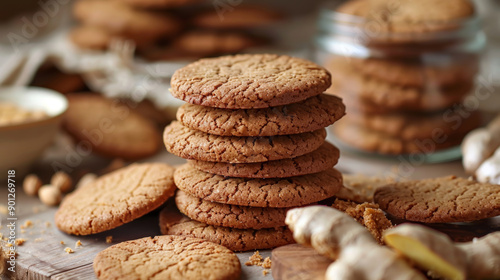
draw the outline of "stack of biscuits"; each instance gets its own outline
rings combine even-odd
[[[325,128],[341,118],[346,110],[340,98],[322,93],[331,85],[331,76],[326,70],[309,61],[287,56],[261,54],[229,56],[200,60],[178,70],[171,79],[172,95],[187,102],[179,108],[176,120],[164,129],[164,142],[168,151],[183,158],[188,159],[188,163],[177,168],[174,179],[179,190],[175,199],[177,207],[185,216],[175,213],[176,209],[164,209],[160,216],[160,226],[163,234],[189,235],[218,243],[236,251],[271,248],[293,242],[292,234],[285,226],[285,215],[288,208],[314,204],[334,196],[342,186],[342,175],[332,167],[338,162],[339,150],[325,141],[326,133]]]
[[[345,143],[360,149],[385,154],[401,154],[428,153],[458,145],[466,134],[481,123],[479,114],[472,109],[462,105],[463,101],[471,92],[478,69],[478,57],[472,53],[458,51],[457,42],[445,41],[445,36],[451,36],[455,32],[460,30],[449,27],[446,34],[440,28],[458,20],[465,20],[474,14],[473,6],[466,0],[457,0],[452,3],[445,2],[437,4],[433,1],[386,1],[354,0],[349,1],[337,8],[337,12],[346,15],[359,17],[359,21],[366,20],[366,29],[375,23],[380,30],[371,33],[359,27],[367,35],[361,39],[363,45],[352,46],[352,49],[363,49],[371,54],[367,57],[359,57],[352,52],[346,56],[342,54],[333,54],[325,62],[325,67],[330,70],[334,70],[332,79],[335,86],[329,91],[343,97],[349,109],[348,117],[335,126],[335,134]],[[429,13],[424,6],[432,4],[433,13]]]
[[[226,53],[236,53],[244,49],[261,44],[265,41],[255,28],[270,24],[280,19],[280,15],[276,12],[260,6],[241,5],[233,6],[222,3],[221,7],[216,3],[205,8],[202,4],[209,4],[204,0],[117,0],[113,1],[91,0],[77,0],[73,8],[74,17],[82,24],[70,32],[69,36],[71,41],[81,49],[103,50],[108,48],[114,39],[120,39],[129,40],[134,42],[140,55],[147,60],[174,60],[210,56]]]
[[[113,39],[118,38],[134,41],[138,48],[144,48],[152,45],[159,40],[171,37],[180,31],[182,26],[178,18],[167,12],[163,11],[158,11],[152,8],[172,8],[184,5],[193,2],[198,2],[201,0],[150,0],[146,1],[136,0],[103,1],[101,0],[77,0],[73,7],[73,16],[82,24],[70,32],[70,39],[76,45],[84,49],[107,49]]]

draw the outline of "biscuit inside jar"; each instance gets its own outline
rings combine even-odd
[[[35,121],[37,121],[48,117],[48,114],[42,110],[31,110],[23,108],[12,103],[6,102],[0,102],[0,126],[4,126],[13,125]]]

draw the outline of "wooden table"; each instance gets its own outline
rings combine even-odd
[[[92,269],[92,261],[96,254],[111,245],[122,241],[160,234],[158,224],[158,212],[156,211],[128,224],[107,232],[86,237],[71,236],[60,232],[54,225],[54,215],[56,208],[42,205],[37,198],[27,196],[23,193],[21,176],[16,179],[17,188],[16,197],[17,237],[26,239],[25,243],[18,247],[18,257],[16,265],[16,275],[18,279],[96,279]],[[341,154],[341,159],[337,167],[340,171],[352,173],[362,173],[370,175],[378,175],[396,172],[409,178],[423,178],[453,174],[464,176],[460,161],[437,164],[415,164],[408,166],[404,164],[401,159],[383,159],[353,154],[343,150]],[[34,168],[33,172],[42,176],[43,182],[48,182],[53,171],[54,164],[67,167],[72,174],[77,174],[83,170],[99,170],[109,164],[110,160],[91,155],[84,158],[77,155],[65,137],[59,137],[55,144],[44,155]],[[243,270],[243,279],[272,279],[272,275],[263,276],[261,267],[248,267],[242,264]],[[184,160],[167,153],[163,152],[146,161],[160,161],[174,165],[183,163]],[[0,190],[0,204],[7,205],[7,189],[3,186]],[[2,213],[2,226],[0,233],[7,234],[6,215]],[[240,261],[244,264],[253,252],[238,254]],[[113,244],[106,243],[106,236],[113,236]],[[76,252],[68,254],[63,250],[68,246]],[[32,222],[32,226],[20,229],[28,220]],[[265,257],[270,256],[270,249],[260,252]],[[79,239],[84,245],[75,249],[75,244]],[[328,139],[332,140],[329,134]]]

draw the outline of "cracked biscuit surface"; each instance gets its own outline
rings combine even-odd
[[[185,216],[179,213],[178,209],[167,207],[160,212],[160,229],[162,234],[170,234],[175,235],[188,236],[202,239],[222,245],[234,251],[246,251],[258,249],[269,249],[293,243],[295,243],[292,232],[286,227],[278,227],[274,229],[238,229],[226,227],[211,226],[197,221],[192,220]]]
[[[437,223],[468,222],[500,215],[500,193],[498,185],[487,184],[453,176],[444,177],[415,181],[409,181],[394,183],[377,189],[374,196],[375,203],[379,204],[380,208],[386,212],[398,218],[412,221],[428,223]]]
[[[281,178],[305,175],[321,172],[332,168],[337,164],[340,152],[335,146],[325,141],[322,146],[310,153],[290,159],[285,159],[256,163],[235,163],[213,162],[190,160],[190,164],[195,168],[202,171],[214,174],[231,177],[250,178]]]
[[[252,229],[273,228],[286,226],[285,221],[286,213],[289,208],[273,208],[251,207],[241,206],[212,202],[195,197],[180,190],[178,190],[175,199],[178,209],[185,215],[192,219],[209,225],[245,229]]]
[[[185,104],[178,109],[177,114],[177,119],[188,127],[208,133],[223,136],[269,136],[295,134],[314,131],[329,126],[345,115],[345,107],[340,98],[330,95],[322,94],[309,98],[302,102],[276,107],[261,109],[234,110],[215,108],[190,104]]]
[[[264,54],[226,56],[215,58],[202,59],[186,66],[176,71],[171,80],[171,92],[173,96],[192,104],[221,108],[240,109],[265,108],[295,103],[323,93],[331,84],[331,75],[323,68],[309,61],[284,55]]]
[[[174,195],[175,189],[173,178],[174,169],[169,165],[161,163],[146,163],[142,164],[134,164],[103,176],[93,182],[83,186],[66,196],[55,215],[55,223],[59,229],[69,234],[80,235],[87,235],[101,232],[112,229],[129,222],[146,214],[160,206],[170,197]]]
[[[182,236],[165,235],[165,236],[148,237],[140,239],[123,242],[110,247],[100,252],[96,257],[93,265],[96,276],[101,280],[122,279],[135,279],[139,280],[154,279],[172,279],[187,280],[191,279],[224,280],[240,279],[241,267],[238,257],[228,249],[220,245],[197,238]]]
[[[326,132],[324,128],[312,132],[308,132],[300,134],[264,137],[252,137],[218,136],[191,129],[182,125],[179,121],[175,121],[165,128],[164,135],[164,142],[168,151],[182,158],[206,161],[240,163],[261,162],[280,159],[297,157],[313,151],[323,144],[326,136]]]
[[[342,176],[338,171],[333,168],[319,173],[288,178],[276,179],[250,179],[226,177],[215,175],[194,169],[189,163],[177,168],[174,174],[174,179],[178,188],[196,197],[214,202],[243,206],[262,207],[290,207],[306,205],[312,203],[331,197],[337,193],[342,186]]]

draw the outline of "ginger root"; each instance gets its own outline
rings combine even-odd
[[[460,249],[454,246],[453,241],[446,235],[440,232],[428,229],[428,228],[414,224],[404,224],[388,230],[384,234],[384,239],[387,245],[395,249],[415,262],[420,267],[430,272],[446,279],[460,280],[464,280],[466,276],[466,260],[465,253]]]
[[[471,131],[464,139],[461,146],[463,157],[462,161],[465,171],[470,174],[473,174],[485,160],[489,158],[500,145],[500,114],[485,128],[481,128]]]
[[[493,156],[489,158],[480,165],[475,174],[478,181],[483,183],[487,183],[496,184],[500,185],[500,146],[495,152]]]
[[[394,251],[379,245],[366,228],[361,225],[348,215],[338,210],[324,206],[311,206],[289,210],[285,222],[293,232],[295,240],[302,245],[312,246],[317,252],[335,260],[329,267],[326,274],[326,280],[382,280],[386,279],[419,280],[427,279],[421,273],[414,269],[403,259],[398,256]]]
[[[467,243],[454,243],[449,237],[442,233],[432,229],[416,224],[404,224],[388,230],[384,234],[385,243],[395,249],[405,256],[414,261],[417,265],[433,274],[446,279],[460,280],[469,278],[476,279],[496,279],[500,277],[500,232],[496,232]]]

